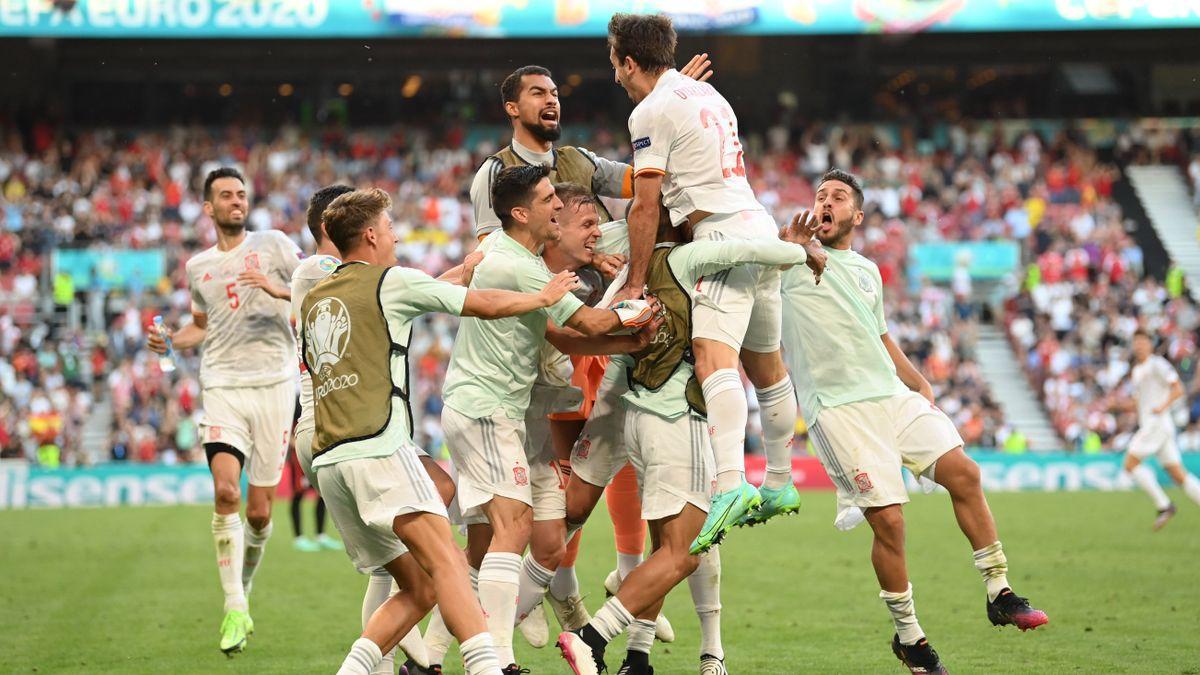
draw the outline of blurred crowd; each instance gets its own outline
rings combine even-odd
[[[207,171],[222,165],[239,165],[249,180],[252,197],[251,228],[282,230],[308,252],[314,247],[303,220],[308,198],[318,187],[335,182],[379,186],[393,195],[400,262],[436,274],[451,266],[475,245],[467,188],[480,161],[507,140],[506,129],[467,130],[450,122],[441,127],[341,130],[164,128],[157,131],[97,129],[67,133],[41,124],[25,135],[7,130],[0,145],[0,451],[56,465],[108,460],[189,461],[204,457],[196,442],[200,407],[196,356],[184,355],[176,372],[165,376],[142,346],[151,316],[162,313],[172,325],[188,320],[189,305],[183,270],[187,257],[215,243],[214,227],[201,211],[200,186]],[[990,309],[968,277],[942,287],[908,275],[908,246],[917,242],[1018,239],[1032,264],[1006,314],[1010,331],[1064,438],[1071,442],[1094,430],[1109,446],[1128,426],[1113,376],[1133,321],[1173,335],[1168,349],[1180,359],[1191,359],[1196,315],[1191,304],[1140,278],[1142,260],[1110,195],[1118,173],[1066,131],[1047,138],[1031,132],[1012,138],[964,124],[955,126],[937,143],[905,128],[882,134],[872,125],[832,125],[780,124],[747,137],[748,174],[762,203],[782,221],[813,203],[813,179],[829,167],[852,168],[866,183],[867,215],[854,247],[878,263],[885,283],[890,330],[934,385],[938,403],[956,422],[971,446],[1003,447],[1011,434],[1000,403],[992,398],[973,358],[979,320],[990,320]],[[50,254],[56,247],[163,250],[167,273],[162,280],[102,290],[71,287],[69,280],[51,277]],[[440,388],[457,323],[441,315],[422,320],[412,346],[418,441],[436,454],[442,442]],[[614,159],[628,159],[624,130],[595,125],[568,131],[568,139]],[[108,400],[113,413],[104,456],[83,457],[79,451],[90,409]]]

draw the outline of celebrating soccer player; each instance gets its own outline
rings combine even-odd
[[[837,488],[839,528],[848,529],[865,519],[875,533],[871,558],[881,589],[880,595],[895,620],[894,654],[914,673],[945,672],[917,620],[905,556],[902,505],[909,500],[900,468],[937,482],[948,490],[959,526],[973,547],[974,563],[986,582],[988,619],[995,625],[1013,624],[1025,631],[1048,622],[1046,615],[1013,592],[1006,577],[1007,563],[980,481],[979,467],[963,452],[963,441],[949,417],[934,403],[932,387],[890,337],[884,315],[882,280],[876,265],[851,249],[855,229],[863,220],[863,191],[855,176],[833,169],[818,182],[814,209],[796,217],[802,227],[815,223],[829,259],[818,284],[813,276],[794,269],[783,273],[784,320],[783,341],[801,408],[820,460]]]
[[[212,531],[216,546],[218,572],[225,598],[220,647],[227,655],[242,651],[254,627],[247,605],[253,579],[272,529],[271,502],[281,476],[295,408],[295,343],[288,317],[289,281],[299,262],[300,250],[280,231],[245,232],[249,204],[245,181],[235,168],[219,168],[208,174],[204,183],[204,212],[217,227],[217,244],[193,257],[185,264],[192,304],[192,323],[166,335],[177,351],[203,346],[200,377],[204,414],[200,433],[214,482],[215,502]],[[241,501],[240,476],[245,464],[249,485],[244,525],[240,516]],[[166,353],[165,337],[151,330],[147,346],[156,353]]]
[[[663,15],[614,14],[609,23],[609,54],[615,77],[636,105],[628,120],[634,159],[634,200],[628,215],[631,269],[623,291],[617,298],[641,297],[658,225],[660,200],[665,204],[675,225],[689,224],[696,240],[776,239],[777,225],[756,198],[747,181],[736,116],[726,100],[710,85],[693,79],[674,69],[676,34],[669,18]],[[798,510],[800,498],[791,480],[791,447],[796,409],[795,395],[780,353],[780,274],[777,267],[739,266],[698,279],[694,296],[692,345],[696,372],[708,410],[717,485],[707,519],[690,550],[697,554],[718,543],[731,526]],[[766,478],[759,491],[745,481],[744,452],[748,405],[738,369],[739,360],[757,391],[767,464]]]

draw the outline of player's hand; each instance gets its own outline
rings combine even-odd
[[[462,263],[462,270],[460,280],[460,284],[465,287],[469,286],[474,274],[475,269],[484,257],[484,253],[478,250],[475,250],[465,256]]]
[[[593,266],[605,277],[610,279],[616,277],[627,262],[626,256],[619,254],[606,254],[600,253],[593,256]]]
[[[147,327],[147,348],[154,353],[161,355],[166,354],[167,350],[167,342],[156,326],[152,325]],[[173,332],[168,329],[164,331],[167,338],[173,337]]]
[[[625,300],[629,300],[642,299],[644,294],[644,288],[642,285],[632,286],[627,285],[616,293],[612,301],[614,305]]]
[[[579,287],[580,283],[577,276],[574,272],[564,271],[555,275],[543,288],[538,295],[541,300],[543,307],[550,307],[556,303],[569,292]]]
[[[240,273],[237,277],[237,281],[239,284],[253,288],[258,288],[262,290],[272,297],[278,299],[286,299],[290,297],[286,290],[282,290],[274,286],[267,277],[266,275],[259,271],[253,271],[247,270]]]
[[[649,323],[633,334],[637,341],[634,353],[644,351],[654,340],[665,321],[665,313],[660,311],[655,313]]]
[[[789,224],[780,231],[780,238],[786,242],[802,245],[814,239],[816,232],[820,229],[821,225],[815,213],[808,210],[803,210],[795,215]]]
[[[699,82],[706,82],[713,74],[711,67],[711,62],[708,58],[708,53],[703,53],[694,56],[684,67],[680,68],[679,72]]]
[[[1155,408],[1151,411],[1155,414],[1161,414],[1167,411],[1168,407],[1167,405],[1163,405]]]
[[[821,244],[818,240],[812,240],[803,245],[805,249],[807,256],[805,263],[814,273],[815,284],[819,285],[824,270],[827,262],[828,255]]]

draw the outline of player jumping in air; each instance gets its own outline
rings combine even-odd
[[[1152,497],[1158,513],[1152,529],[1159,530],[1175,515],[1176,509],[1159,484],[1154,471],[1142,463],[1149,457],[1156,455],[1162,467],[1176,484],[1180,486],[1188,497],[1200,505],[1200,480],[1183,468],[1176,440],[1175,427],[1170,411],[1172,404],[1185,396],[1184,388],[1176,371],[1166,359],[1154,353],[1152,337],[1145,331],[1140,329],[1133,336],[1134,365],[1130,375],[1138,410],[1138,429],[1132,438],[1124,462],[1124,470],[1139,487]]]
[[[628,120],[634,159],[634,200],[628,215],[631,269],[623,291],[616,298],[641,297],[658,224],[660,201],[668,208],[673,224],[690,224],[697,241],[776,239],[778,227],[753,194],[747,181],[736,116],[727,101],[711,86],[674,70],[676,35],[670,19],[663,15],[614,14],[608,26],[609,57],[617,80],[636,105]],[[717,490],[705,523],[691,549],[696,554],[716,544],[735,524],[761,521],[799,509],[799,496],[791,481],[791,449],[796,411],[795,393],[780,353],[780,274],[777,268],[747,264],[701,278],[694,297],[692,346],[696,372],[709,412],[708,423],[716,465]],[[748,405],[738,369],[739,360],[757,391],[767,464],[766,477],[760,491],[746,482],[743,458]]]
[[[963,442],[949,417],[934,404],[932,387],[890,337],[884,315],[882,279],[875,264],[851,249],[855,229],[864,219],[862,188],[852,175],[836,170],[827,172],[818,183],[813,213],[804,213],[801,221],[818,223],[817,235],[829,258],[818,285],[811,275],[795,269],[783,273],[783,343],[805,421],[818,456],[838,491],[838,528],[848,529],[865,519],[875,533],[871,558],[881,589],[880,595],[892,615],[896,630],[892,646],[894,653],[914,673],[945,672],[917,620],[907,571],[902,505],[909,500],[900,468],[934,481],[948,490],[959,527],[972,545],[974,562],[986,585],[988,619],[995,625],[1015,625],[1024,631],[1047,623],[1048,617],[1012,591],[1006,575],[1008,566],[980,481],[979,467],[963,452]]]
[[[236,168],[218,168],[206,176],[203,210],[217,228],[217,245],[192,257],[185,266],[192,303],[192,322],[169,335],[177,351],[203,346],[200,377],[204,417],[199,429],[214,483],[215,511],[212,522],[219,577],[225,598],[220,647],[227,655],[242,651],[254,628],[248,605],[252,582],[272,530],[271,503],[281,476],[290,436],[295,403],[295,343],[288,317],[289,279],[300,262],[300,249],[280,231],[245,232],[249,204],[245,182]],[[240,517],[241,499],[240,478],[244,464],[249,483],[244,524]],[[147,346],[159,354],[167,349],[163,338],[151,330]]]

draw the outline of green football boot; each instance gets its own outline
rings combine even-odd
[[[231,656],[244,650],[248,635],[254,631],[252,620],[247,612],[239,610],[231,610],[226,613],[221,625],[221,636],[220,648],[226,655]]]
[[[743,480],[740,486],[731,490],[717,494],[712,499],[710,510],[699,534],[691,544],[690,551],[691,555],[699,555],[719,543],[725,534],[739,522],[741,518],[758,507],[763,501],[757,489]]]
[[[794,485],[790,484],[783,487],[774,489],[765,487],[758,488],[763,502],[756,510],[749,512],[738,521],[737,526],[752,526],[764,523],[775,516],[794,513],[798,512],[801,506],[800,495]]]

